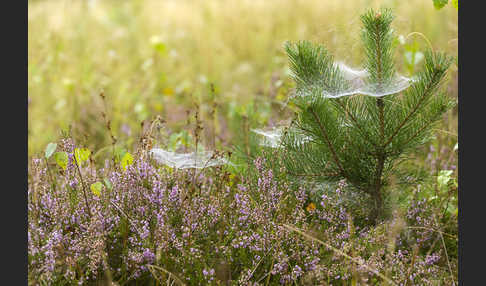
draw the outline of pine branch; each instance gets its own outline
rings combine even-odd
[[[288,55],[293,78],[297,84],[296,92],[304,95],[313,94],[316,90],[320,97],[322,91],[330,92],[334,92],[348,88],[348,82],[344,80],[342,73],[338,67],[334,63],[333,58],[323,46],[319,45],[314,45],[307,41],[302,41],[295,44],[287,42],[285,48]]]
[[[428,126],[429,128],[429,124],[424,124],[424,126],[422,127],[411,136],[408,140],[403,143],[404,146],[406,146],[420,134],[426,129],[427,129]]]
[[[426,116],[422,116],[421,122],[422,126],[417,130],[407,139],[399,145],[413,147],[410,145],[414,145],[412,142],[416,139],[428,129],[432,128],[433,124],[437,122],[440,118],[443,113],[454,105],[453,101],[448,100],[444,95],[440,95],[435,102],[430,103],[426,110],[424,112]]]
[[[391,143],[394,138],[399,132],[403,127],[412,117],[418,110],[422,105],[436,86],[435,81],[431,81],[425,90],[420,100],[405,118],[402,122],[396,129],[383,146],[383,148],[385,148]],[[434,80],[439,75],[439,71],[437,69],[434,73],[433,78]]]
[[[343,168],[336,153],[332,144],[328,136],[326,131],[312,107],[309,107],[309,111],[310,111],[319,127],[320,130],[322,134],[325,139],[334,160],[339,169],[341,174],[345,177],[346,177],[346,173]]]
[[[377,68],[377,80],[379,84],[380,88],[381,87],[382,79],[382,69],[381,54],[382,52],[380,44],[381,43],[381,39],[378,35],[375,39],[376,49]],[[376,30],[379,31],[379,26],[378,21],[375,22],[376,26]]]
[[[395,74],[392,50],[393,34],[390,26],[393,19],[393,15],[389,9],[382,9],[377,13],[370,9],[368,12],[361,16],[361,21],[364,27],[362,34],[366,55],[366,61],[365,66],[370,75],[369,80],[371,83],[375,83],[379,89],[391,79],[393,78]]]
[[[376,147],[378,147],[378,145],[374,142],[371,139],[368,134],[362,127],[359,123],[355,116],[350,112],[349,112],[347,108],[340,100],[336,100],[336,101],[347,115],[349,116],[357,128],[369,143]]]
[[[413,99],[418,95],[419,99],[414,105],[386,142],[383,147],[386,148],[399,133],[406,124],[410,122],[415,114],[426,104],[427,100],[431,97],[443,78],[452,61],[452,58],[439,53],[435,53],[431,51],[426,51],[425,56],[425,62],[424,64],[425,70],[419,74],[417,83],[415,83],[405,95]]]

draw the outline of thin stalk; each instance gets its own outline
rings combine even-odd
[[[452,285],[455,286],[455,282],[454,275],[453,275],[449,259],[446,246],[445,243],[442,233],[438,233],[440,234],[440,236],[444,250],[448,266],[450,274],[451,275]]]
[[[53,187],[54,191],[55,193],[56,191],[56,186],[52,176],[51,170],[50,170],[47,159],[45,157],[44,160],[45,158],[46,167],[48,172],[52,187]]]
[[[169,275],[170,278],[172,275],[173,280],[177,281],[179,285],[186,285],[179,277],[171,272],[159,266],[149,264],[148,266],[147,264],[147,268],[153,268],[163,272]]]
[[[372,220],[376,223],[380,216],[381,216],[383,208],[383,200],[381,191],[382,183],[382,176],[384,165],[385,157],[384,155],[380,155],[377,161],[376,170],[376,175],[374,185],[374,189],[372,194],[374,198],[375,204],[375,208],[372,215]]]
[[[415,31],[416,32],[412,32],[408,34],[405,38],[408,39],[410,36],[417,35],[421,36],[427,43],[431,51],[432,50],[433,52],[433,47],[432,45],[425,35],[422,33]],[[452,41],[458,39],[454,39],[452,40],[451,39],[448,43]]]
[[[287,229],[298,233],[306,238],[319,243],[319,244],[323,245],[332,250],[336,253],[344,257],[365,268],[369,271],[377,275],[387,282],[393,285],[397,286],[397,284],[389,278],[385,276],[379,272],[375,269],[367,265],[359,260],[355,258],[350,256],[339,249],[336,248],[331,245],[320,240],[314,237],[307,234],[301,230],[290,225],[284,224],[283,223],[283,227],[287,228]]]
[[[86,191],[86,187],[80,170],[78,163],[76,159],[76,157],[73,153],[73,157],[76,167],[79,176],[82,184],[82,188],[85,201],[90,218],[92,217],[89,204],[87,197]]]
[[[111,128],[111,122],[108,118],[107,120],[107,107],[106,100],[103,90],[100,94],[101,99],[102,97],[104,112],[102,112],[102,116],[105,123],[106,128],[108,129],[111,140],[112,154],[113,155],[112,160],[114,165],[116,165],[115,162],[115,148],[117,141],[116,137],[113,134],[113,132]]]
[[[407,273],[407,280],[405,282],[405,286],[406,286],[410,283],[408,282],[413,282],[411,281],[410,280],[410,275],[413,268],[415,264],[415,262],[419,248],[420,247],[415,247],[413,250],[413,254],[411,263]]]

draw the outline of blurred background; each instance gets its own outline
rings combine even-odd
[[[396,18],[393,24],[396,36],[396,65],[401,74],[411,76],[419,67],[428,42],[417,33],[407,38],[411,32],[421,32],[430,42],[433,48],[457,56],[458,21],[457,10],[449,4],[439,10],[434,7],[432,0],[387,1],[357,0],[244,0],[234,1],[212,0],[118,0],[92,1],[32,0],[28,5],[28,143],[29,156],[41,152],[49,142],[55,141],[71,126],[73,134],[81,144],[95,151],[112,144],[106,125],[108,120],[118,143],[128,148],[135,144],[142,129],[141,122],[159,116],[166,121],[165,126],[173,148],[191,134],[190,125],[197,110],[203,129],[202,140],[204,145],[214,148],[228,147],[244,128],[270,126],[289,118],[291,112],[283,108],[292,87],[286,56],[282,47],[285,41],[308,40],[325,45],[335,58],[353,67],[360,67],[363,53],[360,37],[360,15],[369,8],[389,7],[393,9]],[[446,140],[457,142],[457,108],[447,114],[440,132]],[[457,57],[447,81],[450,97],[457,97]]]

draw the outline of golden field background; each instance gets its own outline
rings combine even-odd
[[[28,8],[28,144],[29,156],[41,152],[48,142],[54,141],[72,124],[74,134],[85,145],[95,151],[111,143],[102,115],[106,111],[116,137],[128,145],[134,143],[142,121],[159,115],[167,121],[167,128],[176,132],[182,130],[187,123],[187,110],[193,111],[198,108],[205,126],[211,126],[218,147],[226,145],[239,130],[237,125],[231,123],[237,115],[257,116],[257,124],[264,126],[283,118],[279,104],[287,99],[290,83],[287,59],[283,51],[284,41],[307,40],[324,44],[334,56],[352,66],[359,66],[363,55],[360,38],[360,15],[368,8],[391,7],[396,17],[393,25],[397,36],[420,31],[432,44],[433,48],[457,56],[458,21],[457,10],[449,4],[440,10],[434,8],[431,0],[390,1],[257,0],[225,1],[220,0],[98,1],[30,1]],[[457,132],[457,112],[452,110],[444,120],[444,134]],[[457,65],[450,72],[448,84],[451,96],[457,97]],[[404,44],[398,44],[396,51],[397,67],[401,73],[407,74],[404,66]],[[426,41],[415,34],[407,39],[407,44],[415,41],[422,52],[427,46]],[[106,98],[106,107],[99,94],[103,91]],[[258,111],[248,115],[249,106]],[[211,93],[210,84],[214,84],[215,91]]]

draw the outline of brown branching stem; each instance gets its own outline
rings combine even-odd
[[[83,193],[85,201],[87,208],[88,213],[91,219],[92,215],[90,209],[90,207],[87,196],[86,186],[81,173],[78,163],[76,159],[76,157],[73,153],[73,157],[76,167],[77,171],[81,181]]]

